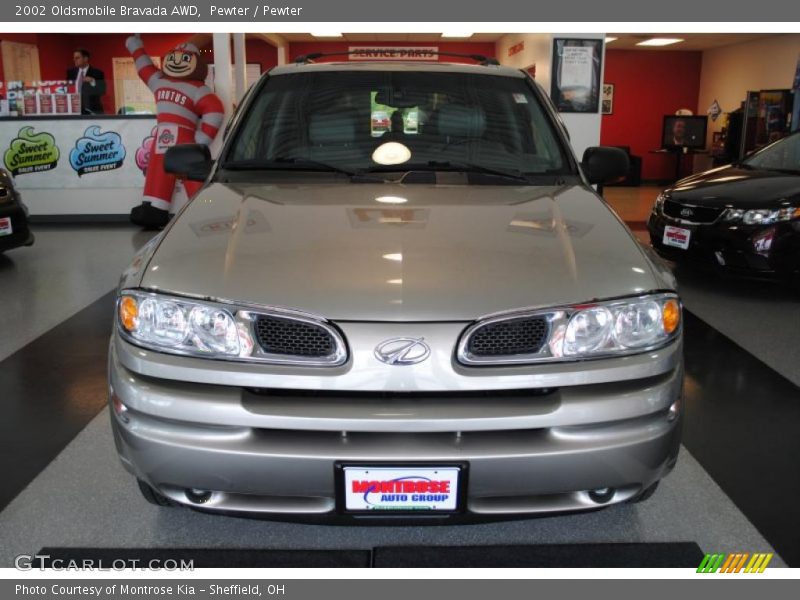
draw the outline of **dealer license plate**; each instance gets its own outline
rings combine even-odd
[[[0,218],[0,236],[4,236],[12,234],[13,230],[10,218]]]
[[[379,511],[391,512],[416,511],[452,512],[460,509],[459,504],[462,469],[456,466],[407,466],[346,466],[342,468],[344,510],[348,512]]]
[[[691,230],[672,226],[665,226],[663,237],[663,245],[675,247],[682,249],[688,249],[691,235]]]

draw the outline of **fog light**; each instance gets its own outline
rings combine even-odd
[[[681,408],[681,399],[679,398],[669,407],[667,415],[667,419],[671,422],[677,419],[680,414]]]
[[[592,501],[599,504],[603,504],[609,502],[614,496],[616,492],[615,488],[600,488],[593,490],[589,491],[588,495]]]
[[[185,495],[189,501],[195,504],[202,504],[208,501],[211,497],[212,493],[210,491],[195,489],[194,488],[185,490]]]
[[[122,402],[115,393],[112,397],[112,404],[114,411],[117,416],[123,423],[128,424],[130,421],[130,417],[128,414],[128,409]]]

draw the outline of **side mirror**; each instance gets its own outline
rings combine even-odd
[[[584,153],[581,168],[591,184],[601,184],[610,183],[622,179],[628,174],[630,166],[627,153],[617,147],[588,147]]]
[[[164,157],[164,170],[182,179],[193,181],[205,181],[211,171],[213,164],[209,149],[205,144],[179,144],[168,149]]]

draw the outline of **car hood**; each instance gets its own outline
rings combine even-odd
[[[800,200],[800,175],[795,175],[759,169],[750,169],[729,165],[691,176],[677,182],[669,191],[674,200],[700,206],[740,208],[772,208],[781,206],[792,201]]]
[[[361,184],[249,185],[216,183],[204,189],[170,226],[152,257],[141,280],[141,287],[186,295],[295,309],[338,320],[419,321],[468,320],[495,312],[526,307],[550,306],[629,295],[665,286],[637,242],[604,202],[582,186],[540,187]]]

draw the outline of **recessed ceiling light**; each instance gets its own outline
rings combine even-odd
[[[402,285],[403,281],[402,279],[389,279],[391,280],[387,280],[386,283],[394,285]]]
[[[475,34],[471,32],[448,31],[450,32],[445,32],[441,33],[441,38],[470,38]]]
[[[339,38],[343,37],[343,33],[332,32],[328,32],[316,31],[318,32],[310,31],[310,35],[317,38],[325,37],[326,38]]]
[[[383,257],[384,259],[392,261],[400,262],[404,259],[402,253],[390,253],[388,254],[384,254]]]
[[[619,37],[610,36],[606,36],[605,39],[605,43],[607,44],[617,40],[618,38]]]
[[[637,46],[665,46],[683,42],[684,40],[680,38],[653,38],[636,43]]]

